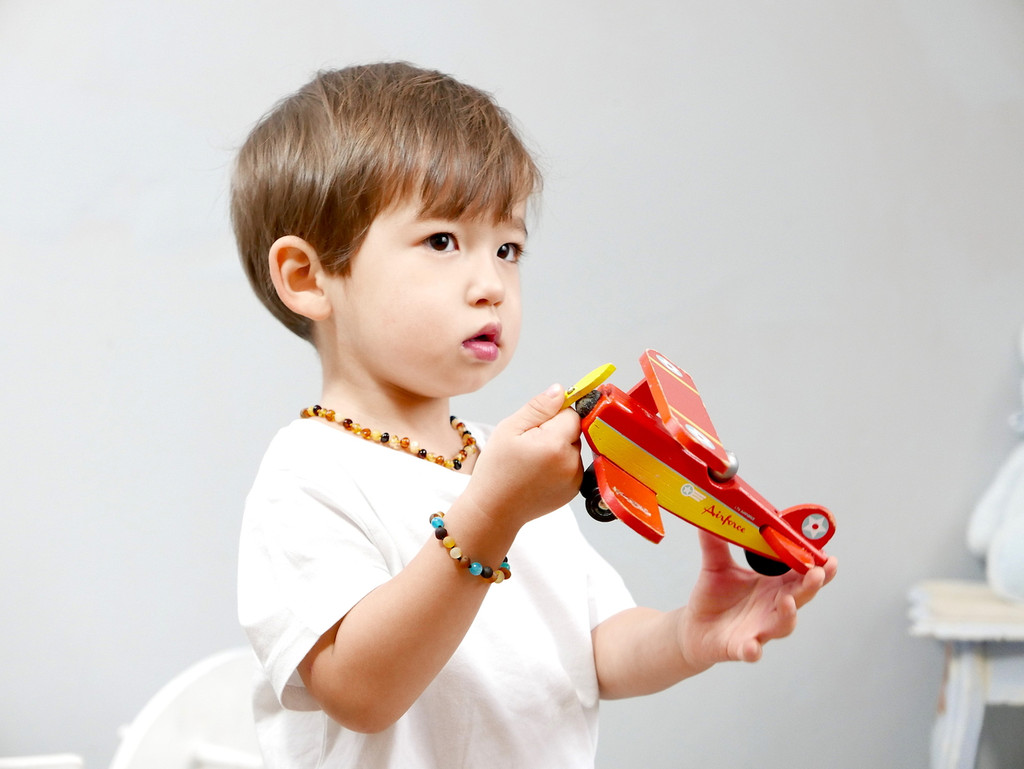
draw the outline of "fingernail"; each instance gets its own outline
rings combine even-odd
[[[561,385],[557,383],[550,385],[544,393],[547,397],[561,396],[565,393]]]

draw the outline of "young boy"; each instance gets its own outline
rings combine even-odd
[[[593,767],[598,699],[656,692],[723,660],[758,660],[763,643],[793,631],[797,609],[836,573],[834,561],[807,574],[764,579],[734,565],[724,542],[703,536],[704,566],[688,606],[668,613],[635,607],[617,574],[586,544],[567,506],[582,481],[579,419],[555,384],[491,430],[449,418],[449,397],[479,389],[504,368],[516,347],[520,323],[519,264],[526,238],[526,204],[541,184],[537,168],[503,112],[488,95],[443,75],[402,64],[379,64],[322,73],[263,118],[240,151],[233,182],[232,216],[246,273],[261,300],[287,327],[316,346],[323,367],[321,405],[307,410],[273,439],[246,502],[239,565],[239,614],[263,667],[253,703],[267,769],[313,767]]]

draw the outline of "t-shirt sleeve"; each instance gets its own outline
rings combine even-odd
[[[330,497],[313,483],[287,470],[262,470],[246,501],[240,543],[238,585],[238,603],[240,620],[278,698],[287,709],[312,710],[320,708],[304,686],[296,669],[311,647],[363,597],[391,578],[384,559],[374,541],[373,518],[354,483],[348,496],[336,494],[338,485],[345,486],[344,479],[333,478]],[[344,508],[332,500],[345,498]]]
[[[581,534],[583,552],[588,566],[588,592],[591,629],[595,628],[605,620],[625,610],[636,606],[635,600],[619,574],[593,547]]]

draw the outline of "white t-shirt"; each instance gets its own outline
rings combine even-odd
[[[363,597],[401,571],[431,537],[430,514],[447,509],[469,482],[468,476],[346,434],[318,420],[298,420],[280,431],[269,447],[245,505],[239,557],[239,617],[263,666],[253,699],[257,730],[267,769],[467,767],[593,768],[597,737],[598,690],[590,631],[605,619],[635,604],[617,574],[585,541],[568,507],[524,525],[508,555],[513,578],[490,588],[475,621],[453,657],[399,722],[379,734],[365,735],[346,730],[323,713],[304,686],[295,669],[315,642]],[[477,426],[469,426],[483,448],[488,432]]]

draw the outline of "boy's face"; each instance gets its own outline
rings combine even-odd
[[[330,276],[327,283],[338,355],[337,375],[351,386],[381,388],[403,398],[442,398],[477,390],[507,366],[519,339],[521,313],[518,259],[526,239],[524,202],[509,221],[495,224],[488,217],[453,221],[422,218],[418,200],[391,208],[374,219],[365,240],[352,261],[348,276]]]

